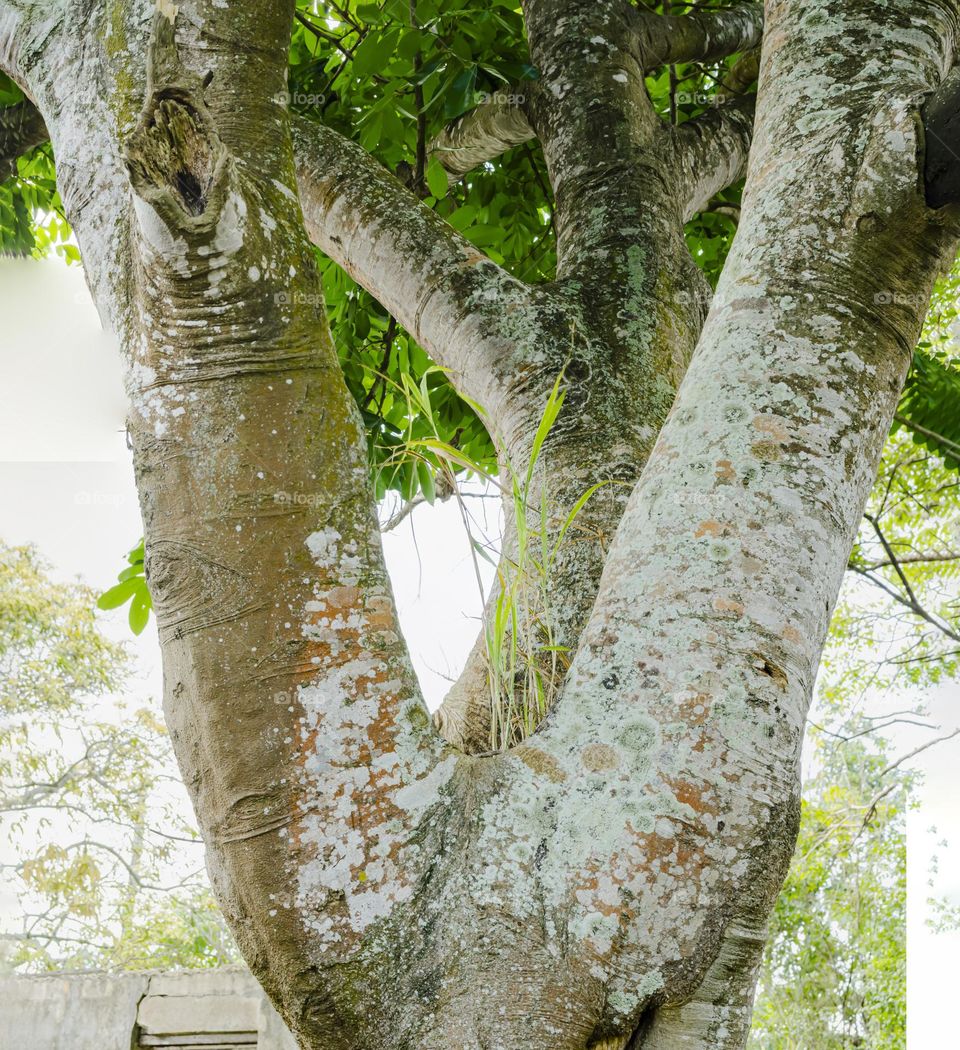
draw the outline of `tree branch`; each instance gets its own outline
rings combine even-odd
[[[914,605],[918,604],[916,596],[905,573],[901,567],[893,549],[880,527],[878,520],[869,513],[865,513],[864,518],[872,527],[889,559],[909,598]]]
[[[752,140],[754,102],[752,96],[745,96],[732,102],[713,108],[673,129],[674,155],[685,222],[704,209],[715,195],[740,179],[745,172]]]
[[[897,602],[905,607],[952,640],[960,643],[960,635],[941,619],[928,611],[913,597],[901,594],[896,588],[869,570],[850,564],[849,570],[861,576],[880,589]]]
[[[31,101],[26,101],[0,110],[0,181],[4,181],[16,172],[16,162],[18,158],[49,139],[49,137],[43,118]]]
[[[632,49],[646,72],[668,65],[687,62],[710,62],[720,60],[738,52],[750,50],[759,44],[763,25],[763,6],[758,3],[746,3],[730,9],[705,11],[677,16],[656,14],[646,10],[635,10]]]
[[[882,778],[900,766],[905,762],[927,750],[941,743],[946,742],[960,735],[960,728],[953,731],[928,741],[893,761],[880,772],[878,777]]]
[[[483,404],[491,404],[491,385],[503,360],[515,349],[512,341],[496,336],[502,311],[532,304],[529,288],[510,276],[430,210],[362,148],[323,125],[294,118],[292,124],[298,183],[309,238],[374,296],[385,307],[438,364],[450,370],[459,390]]]
[[[898,412],[895,416],[895,420],[902,426],[934,441],[941,445],[953,454],[960,455],[960,446],[945,436],[922,426]]]
[[[510,149],[534,139],[536,135],[524,109],[527,91],[532,90],[528,84],[490,95],[482,104],[451,123],[430,143],[429,155],[438,159],[446,170],[451,184],[478,166],[499,156]]]

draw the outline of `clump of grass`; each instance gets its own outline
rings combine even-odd
[[[481,596],[483,587],[478,558],[494,563],[497,574],[497,594],[484,624],[491,716],[490,751],[505,751],[533,733],[551,707],[569,664],[569,650],[557,641],[550,600],[550,584],[557,558],[570,529],[590,498],[608,482],[600,481],[586,489],[554,531],[546,484],[535,485],[536,471],[545,445],[562,410],[565,398],[562,371],[549,395],[535,433],[528,462],[520,469],[507,461],[499,479],[492,479],[500,490],[514,525],[515,549],[495,563],[485,546],[475,535],[457,481],[464,474],[490,478],[490,472],[455,446],[440,439],[432,405],[427,373],[418,384],[406,374],[400,378],[410,420],[407,434],[385,461],[383,469],[409,470],[413,459],[416,477],[431,475],[431,484],[420,486],[424,499],[432,503],[439,488],[456,497],[468,537]],[[471,402],[472,408],[486,424],[490,418],[483,407]]]

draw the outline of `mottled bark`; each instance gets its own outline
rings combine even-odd
[[[705,324],[707,291],[683,245],[683,218],[743,167],[748,125],[737,109],[675,133],[656,118],[643,85],[646,62],[714,54],[714,28],[675,26],[676,50],[637,52],[637,12],[624,3],[528,0],[524,13],[542,87],[529,110],[556,194],[560,265],[555,283],[528,289],[477,255],[367,158],[323,129],[292,129],[281,105],[292,3],[256,10],[164,2],[151,24],[123,0],[18,8],[0,0],[0,62],[34,98],[51,134],[62,194],[101,314],[122,342],[133,408],[130,423],[164,663],[166,716],[204,836],[215,890],[248,961],[306,1050],[526,1050],[741,1050],[766,922],[792,849],[797,821],[801,732],[831,610],[935,276],[955,249],[952,209],[932,211],[924,198],[921,108],[952,66],[959,31],[954,0],[851,0],[839,11],[816,0],[770,2],[740,230]],[[594,512],[613,540],[572,546],[554,585],[575,653],[554,710],[534,737],[503,755],[467,756],[433,731],[399,632],[377,534],[362,434],[332,346],[307,231],[451,368],[456,383],[486,399],[501,454],[523,457],[546,391],[565,365],[570,398],[537,480],[562,505],[607,476],[629,482]],[[755,15],[723,14],[725,50],[755,44]]]

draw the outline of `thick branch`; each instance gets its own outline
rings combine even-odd
[[[525,112],[526,92],[530,90],[530,84],[493,93],[479,106],[447,126],[431,143],[429,156],[438,158],[448,174],[451,184],[476,167],[499,156],[508,150],[535,138],[535,133]]]
[[[645,71],[651,71],[666,65],[687,62],[710,62],[720,60],[738,52],[750,50],[759,44],[763,25],[763,6],[758,3],[745,3],[728,10],[712,10],[678,16],[658,15],[646,10],[637,10],[634,17],[633,36],[633,49]]]
[[[18,64],[19,39],[25,20],[28,5],[21,0],[0,0],[0,71],[20,83]]]
[[[703,210],[715,195],[741,178],[745,172],[753,134],[753,97],[746,96],[728,104],[710,109],[673,130],[676,170],[684,222]]]
[[[43,119],[36,107],[29,100],[16,105],[0,110],[0,182],[16,173],[16,159],[46,141],[49,136]]]
[[[450,370],[459,390],[488,405],[499,364],[511,358],[515,341],[497,336],[502,311],[531,305],[528,287],[508,275],[422,203],[360,147],[326,127],[301,119],[292,121],[298,185],[309,238],[383,304],[437,363]]]

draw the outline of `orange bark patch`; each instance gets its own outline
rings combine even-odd
[[[712,698],[707,694],[699,693],[683,700],[678,707],[677,712],[678,718],[691,727],[704,725],[707,721]]]
[[[713,520],[708,520],[700,524],[694,535],[695,538],[701,538],[705,536],[709,536],[716,537],[722,535],[723,527],[720,522]]]
[[[735,481],[737,476],[730,460],[726,459],[722,459],[716,462],[716,476],[718,480],[724,483],[731,483]]]
[[[329,614],[358,607],[361,603],[361,596],[358,588],[351,586],[334,586],[324,594],[322,599],[325,609],[321,616],[325,616]]]
[[[392,823],[401,827],[407,815],[393,801],[396,777],[395,767],[375,760],[395,752],[400,707],[407,695],[404,687],[394,688],[399,675],[388,654],[377,647],[376,637],[387,630],[399,631],[392,603],[386,595],[365,596],[355,585],[330,586],[312,605],[307,619],[320,635],[309,640],[310,670],[296,676],[296,685],[311,686],[321,676],[337,676],[340,670],[362,655],[367,672],[348,673],[342,678],[341,717],[351,732],[351,747],[343,762],[344,769],[367,768],[363,782],[344,777],[339,787],[318,801],[315,783],[306,768],[324,736],[339,733],[342,727],[321,714],[317,723],[300,736],[297,761],[303,773],[291,787],[296,792],[292,812],[327,811],[331,828],[340,824],[338,799],[350,797],[350,825],[360,831],[367,846],[377,845],[377,834],[367,834]],[[352,928],[347,899],[328,906],[327,915],[335,922],[341,949],[348,949],[362,936]],[[349,726],[351,702],[376,697],[376,715],[355,726]],[[367,869],[369,857],[360,857],[350,871],[358,887],[372,885]],[[316,847],[302,843],[303,825],[298,822],[291,827],[292,845],[310,856],[318,855]],[[381,859],[391,862],[395,870],[402,869],[402,841],[399,835]]]
[[[688,780],[676,779],[664,776],[663,780],[669,786],[678,802],[691,808],[699,815],[707,814],[716,815],[717,811],[716,801],[706,796],[713,794],[709,787],[696,784]]]
[[[374,596],[367,600],[365,611],[367,620],[371,628],[375,630],[394,630],[396,626],[392,604],[389,598],[385,596]]]

